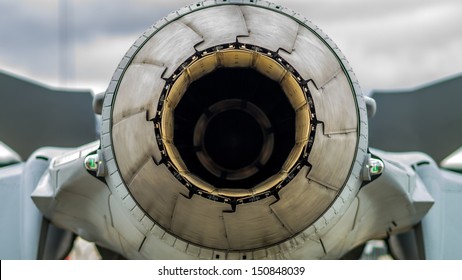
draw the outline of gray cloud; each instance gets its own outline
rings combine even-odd
[[[364,88],[389,88],[413,86],[462,71],[462,57],[459,53],[462,48],[462,2],[455,0],[419,0],[413,1],[391,0],[387,1],[333,0],[327,1],[279,0],[277,2],[302,14],[319,26],[333,39],[348,58]],[[72,58],[70,62],[76,85],[97,87],[99,91],[107,84],[116,66],[129,46],[151,25],[170,12],[190,3],[190,1],[149,1],[145,0],[125,1],[101,0],[81,0],[69,2],[69,26]],[[58,29],[58,1],[52,0],[33,1],[29,0],[20,0],[14,1],[0,0],[0,68],[6,68],[33,77],[56,84],[58,80]]]

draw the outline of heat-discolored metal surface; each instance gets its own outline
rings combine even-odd
[[[188,14],[180,19],[180,21],[188,26],[203,38],[203,42],[197,45],[193,45],[198,51],[202,51],[211,47],[225,43],[231,43],[235,42],[238,36],[244,36],[248,35],[248,31],[245,19],[239,6],[233,6],[218,6]]]
[[[245,19],[246,25],[248,29],[248,36],[243,36],[238,38],[238,41],[242,43],[254,44],[268,49],[272,51],[276,52],[280,49],[282,49],[289,53],[291,53],[293,49],[299,28],[299,24],[295,21],[285,15],[275,13],[272,11],[250,6],[242,6],[241,10]]]

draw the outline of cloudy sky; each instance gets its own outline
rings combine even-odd
[[[170,12],[193,2],[186,0],[138,0],[126,1],[104,0],[67,0],[67,14],[62,12],[66,6],[58,0],[0,0],[0,69],[34,79],[53,86],[72,86],[90,88],[97,92],[105,89],[114,70],[124,54],[145,29]],[[349,60],[363,88],[367,90],[376,88],[387,89],[413,87],[462,72],[462,0],[389,0],[385,1],[367,0],[276,0],[277,3],[292,9],[307,17],[332,38]],[[67,39],[63,39],[60,29],[60,15],[67,19]],[[68,42],[68,47],[64,53],[59,46],[62,41]]]

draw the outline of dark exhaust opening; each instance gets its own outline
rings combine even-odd
[[[189,171],[202,179],[218,188],[249,189],[280,171],[295,143],[295,113],[280,85],[276,82],[250,68],[220,68],[204,76],[190,85],[174,112],[174,143]]]

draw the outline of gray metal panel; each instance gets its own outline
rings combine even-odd
[[[145,111],[147,111],[151,108],[157,109],[157,105],[161,93],[165,84],[165,80],[161,79],[161,75],[165,71],[165,67],[149,64],[131,64],[126,71],[123,79],[119,87],[114,106],[112,120],[114,125],[123,119],[135,114]]]
[[[166,78],[170,77],[177,68],[189,57],[193,55],[195,51],[193,46],[202,41],[202,37],[193,30],[181,22],[177,21],[169,24],[164,27],[145,43],[133,60],[132,63],[144,63],[167,67],[163,77]]]
[[[129,117],[114,125],[112,130],[114,145],[114,151],[117,158],[122,159],[117,162],[121,173],[127,185],[129,184],[133,178],[139,171],[147,160],[154,156],[155,160],[160,160],[160,155],[156,141],[155,143],[154,125],[151,121],[146,121],[146,112],[142,112]]]
[[[277,200],[273,196],[260,201],[248,204],[238,205],[235,212],[231,213],[223,213],[226,231],[231,248],[241,250],[257,248],[273,243],[291,236],[291,234],[283,225],[272,211],[269,206]]]
[[[279,54],[295,68],[305,80],[313,80],[318,88],[322,87],[336,75],[340,69],[340,65],[337,59],[332,52],[316,35],[306,28],[300,28],[294,47],[294,50],[290,54],[284,51],[280,51]]]
[[[358,120],[357,113],[355,109],[355,98],[351,90],[350,84],[343,72],[340,72],[321,88],[317,89],[313,83],[309,81],[308,86],[312,95],[316,111],[317,120],[324,123],[324,134],[329,135],[339,133],[345,133],[355,131],[358,129]]]
[[[182,243],[182,241],[177,239],[174,242],[173,246],[168,246],[170,245],[163,242],[159,242],[159,237],[149,234],[144,241],[139,251],[140,255],[148,259],[173,259],[177,260],[182,259],[195,259],[195,258],[184,253],[173,247],[176,244]]]
[[[439,173],[434,172],[434,167],[428,166],[421,166],[418,170],[419,175],[426,181],[430,193],[434,198],[436,202],[422,221],[422,226],[425,249],[425,255],[427,259],[453,259],[462,260],[462,236],[461,232],[462,226],[462,220],[460,216],[462,212],[462,175],[447,171],[442,171]]]
[[[287,253],[289,259],[295,259],[299,260],[308,259],[318,259],[322,258],[325,254],[324,250],[319,238],[315,239],[310,239],[307,237],[299,237],[294,238],[300,242],[298,242],[299,246],[294,250]]]
[[[313,181],[307,180],[306,175],[309,167],[304,167],[289,184],[279,191],[280,200],[271,205],[270,208],[289,231],[293,234],[298,233],[312,224],[329,206],[337,196],[337,192],[327,188]]]
[[[198,51],[203,50],[217,45],[236,42],[237,36],[244,36],[248,35],[248,31],[245,20],[242,14],[241,9],[237,6],[223,6],[219,6],[208,8],[185,16],[179,19],[203,37],[204,42],[195,46]],[[188,45],[196,45],[192,42],[189,42]]]
[[[42,214],[31,199],[31,194],[41,179],[50,164],[50,159],[52,152],[50,153],[51,148],[43,148],[34,152],[28,160],[27,160],[22,177],[19,196],[20,220],[20,225],[19,234],[21,242],[21,259],[36,259],[38,251],[39,237],[37,233],[40,229],[43,217]]]
[[[354,162],[356,147],[357,137],[355,132],[343,134],[336,134],[328,136],[324,135],[322,124],[318,124],[317,129],[316,137],[310,154],[308,160],[312,166],[312,168],[306,178],[317,182],[324,186],[338,191],[344,184],[348,178],[351,166]]]
[[[111,195],[108,200],[109,204],[109,208],[112,220],[112,226],[116,231],[113,236],[109,237],[116,240],[111,242],[112,243],[110,248],[119,252],[128,258],[137,259],[139,258],[139,254],[137,252],[144,240],[145,236],[134,227],[131,220],[129,218],[129,214],[126,212],[124,207],[117,198]],[[105,241],[109,238],[104,238],[103,241]]]
[[[354,228],[355,220],[359,205],[358,199],[355,199],[348,208],[338,223],[335,224],[334,228],[326,233],[322,237],[323,246],[327,254],[324,258],[332,258],[336,259],[346,253],[345,246],[350,240],[356,237],[353,235],[347,235]],[[347,233],[343,235],[339,235],[339,232]],[[353,248],[349,247],[348,249],[349,250]]]
[[[4,260],[11,259],[21,259],[20,244],[21,244],[20,235],[20,227],[19,225],[21,221],[19,199],[21,175],[25,164],[17,164],[6,167],[0,168],[0,218],[2,230],[0,230],[0,259]]]
[[[130,184],[129,187],[130,192],[137,202],[151,217],[155,222],[164,226],[170,228],[176,202],[181,195],[187,195],[188,191],[186,187],[182,185],[179,181],[175,179],[165,165],[161,165],[157,166],[150,158],[141,168]]]
[[[272,11],[250,6],[241,6],[241,9],[246,22],[249,33],[248,37],[239,37],[238,41],[242,43],[251,44],[263,47],[275,52],[276,52],[280,49],[284,49],[288,53],[292,52],[298,32],[299,26],[297,22],[285,15],[279,14]]]
[[[197,244],[202,244],[206,247],[221,249],[232,249],[228,243],[223,217],[223,211],[231,211],[231,207],[229,204],[221,203],[221,204],[196,195],[189,199],[180,195],[176,203],[172,224],[172,231],[180,237]]]

